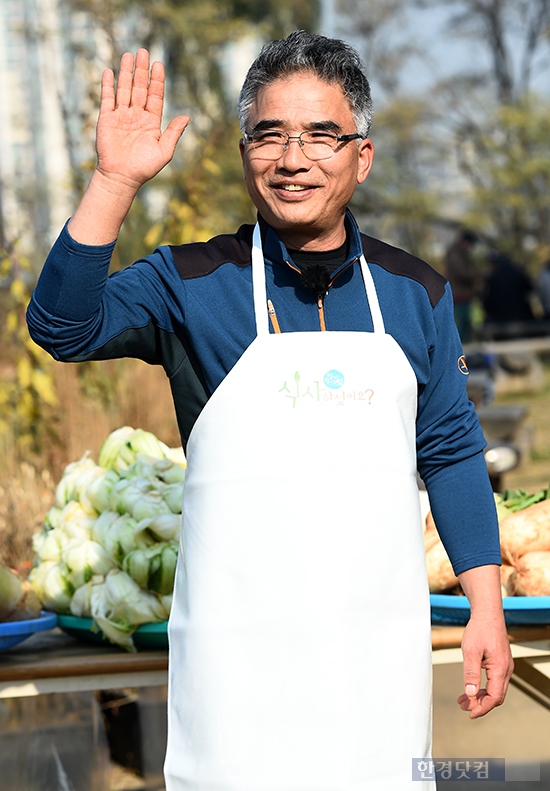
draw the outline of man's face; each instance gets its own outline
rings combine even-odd
[[[357,185],[365,180],[372,164],[374,150],[371,140],[353,140],[340,144],[331,158],[313,162],[307,158],[297,141],[292,141],[276,161],[261,159],[241,141],[241,153],[246,184],[252,200],[262,216],[279,234],[287,246],[292,249],[323,250],[335,249],[345,241],[344,219],[346,207]],[[258,124],[269,121],[270,128],[282,130],[293,136],[325,124],[338,135],[357,133],[356,125],[348,102],[339,85],[324,82],[310,73],[302,74],[298,73],[275,81],[260,89],[249,116],[247,132],[252,133]]]

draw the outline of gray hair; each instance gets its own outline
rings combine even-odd
[[[273,41],[264,45],[260,53],[249,69],[238,99],[238,113],[241,130],[245,135],[249,115],[260,88],[278,79],[300,72],[310,72],[327,83],[335,83],[339,85],[349,103],[359,134],[368,137],[372,122],[372,103],[370,87],[361,59],[355,49],[341,40],[316,34],[310,34],[302,30],[296,30],[284,39]]]

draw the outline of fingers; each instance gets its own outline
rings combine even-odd
[[[485,623],[472,617],[465,629],[462,642],[463,660],[463,674],[464,692],[457,700],[462,710],[470,712],[470,719],[481,717],[504,702],[509,682],[514,666],[504,620],[497,622],[490,621]],[[481,689],[482,670],[486,671],[486,688]]]
[[[145,109],[154,114],[160,116],[162,115],[164,97],[165,81],[165,76],[163,64],[157,61],[152,64],[151,71],[151,76],[148,88],[148,93],[146,99]]]
[[[457,700],[462,710],[470,712],[470,718],[474,719],[484,715],[493,708],[497,704],[491,702],[487,693],[486,690],[482,689],[475,696],[471,697],[465,694],[461,695]]]
[[[179,116],[171,121],[160,137],[160,143],[165,154],[165,158],[168,160],[172,158],[177,144],[183,133],[190,121],[189,116]]]
[[[136,52],[135,61],[132,54],[128,52],[123,55],[121,59],[117,85],[115,107],[136,107],[143,108],[156,115],[161,116],[163,107],[165,79],[164,68],[161,63],[155,62],[149,72],[150,64],[149,52],[143,47]]]
[[[470,697],[465,694],[461,695],[457,700],[462,710],[470,712],[470,719],[475,719],[483,716],[502,704],[504,700],[504,694],[495,697],[488,693],[487,689],[481,689],[475,696]]]
[[[103,73],[100,118],[98,123],[97,142],[98,157],[105,172],[129,173],[132,180],[144,183],[158,173],[172,158],[178,142],[190,120],[187,116],[180,116],[174,119],[162,133],[161,126],[165,86],[165,74],[163,65],[159,62],[154,62],[150,68],[150,56],[146,49],[139,49],[134,57],[129,51],[122,56],[117,84],[112,70],[107,70]],[[128,149],[132,145],[132,157],[129,156]],[[143,163],[148,163],[144,170]]]
[[[139,49],[136,54],[135,65],[133,77],[133,83],[130,101],[130,105],[145,108],[148,96],[149,84],[149,54],[147,50],[143,49]]]
[[[463,677],[464,693],[463,697],[469,700],[475,700],[480,690],[482,661],[484,652],[482,647],[478,642],[475,635],[473,640],[470,639],[470,632],[465,631],[464,635],[462,648],[463,652]]]
[[[101,86],[100,108],[100,112],[104,112],[113,111],[115,107],[114,76],[114,72],[110,69],[108,69],[103,72]]]
[[[466,697],[475,697],[479,690],[481,679],[481,657],[471,653],[465,654],[464,659],[463,676],[464,690]]]
[[[474,719],[483,716],[496,707],[500,706],[504,702],[513,668],[513,661],[508,651],[502,651],[500,655],[493,657],[492,661],[483,663],[478,669],[474,667],[466,667],[466,659],[464,675],[465,692],[457,700],[462,710],[470,712],[470,718]],[[481,666],[484,666],[487,678],[486,687],[480,689],[481,671]]]
[[[127,52],[121,58],[116,93],[116,106],[118,107],[130,105],[132,93],[134,58],[131,53]]]

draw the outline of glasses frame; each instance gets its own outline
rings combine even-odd
[[[321,130],[305,130],[298,135],[292,136],[284,130],[275,129],[260,131],[265,131],[276,132],[286,136],[286,142],[282,146],[279,156],[274,159],[266,158],[270,161],[275,161],[285,152],[289,149],[290,142],[294,140],[298,142],[303,153],[311,161],[322,161],[325,159],[329,159],[337,153],[337,149],[332,149],[332,154],[327,157],[323,157],[320,159],[311,159],[306,152],[305,143],[302,139],[302,135]],[[366,136],[356,133],[338,135],[327,129],[327,133],[333,135],[337,143],[347,142],[356,139],[367,139]],[[254,136],[244,132],[243,142],[248,145],[254,141]]]

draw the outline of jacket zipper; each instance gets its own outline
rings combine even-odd
[[[273,327],[273,329],[276,334],[280,334],[281,332],[277,317],[272,301],[269,298],[267,301],[268,312],[269,318]]]
[[[335,277],[330,280],[325,293],[318,296],[317,303],[321,331],[326,331],[326,323],[324,307],[324,297],[339,275],[343,273],[346,269],[355,264],[358,259],[357,257],[349,262]],[[267,304],[269,316],[274,330],[277,334],[281,332],[273,304],[269,299]],[[288,266],[295,271],[301,274],[299,269],[289,261],[284,261]]]
[[[326,324],[325,319],[324,308],[323,295],[319,295],[317,303],[319,312],[319,316],[320,326],[321,331],[326,331]]]
[[[331,279],[327,287],[327,289],[324,295],[322,294],[318,296],[317,304],[318,304],[320,327],[321,331],[326,331],[326,323],[324,307],[324,296],[328,295],[328,291],[333,284],[337,277],[341,274],[348,268],[354,264],[358,259],[356,258],[344,267],[335,277]]]

